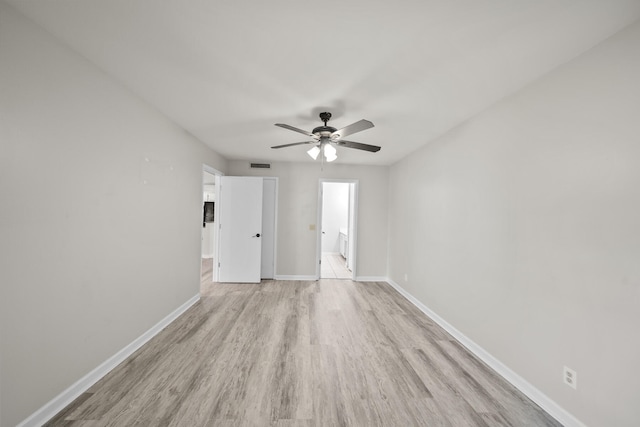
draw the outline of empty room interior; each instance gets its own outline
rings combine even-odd
[[[0,0],[0,427],[166,425],[179,426],[577,426],[629,427],[640,425],[640,337],[640,1],[631,0],[504,1],[302,1]],[[340,191],[339,203],[326,194]]]

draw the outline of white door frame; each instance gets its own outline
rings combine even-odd
[[[273,254],[273,263],[272,267],[273,275],[270,279],[274,279],[277,275],[276,269],[277,263],[277,235],[278,201],[279,181],[279,177],[273,177],[263,176],[263,181],[267,181],[267,180],[275,182],[275,192],[274,196],[275,198],[274,203],[273,222],[273,246],[274,247],[270,248]]]
[[[214,217],[217,219],[216,226],[217,227],[219,223],[219,199],[220,177],[226,174],[206,164],[202,164],[202,171],[215,175],[216,179],[215,192]],[[218,261],[219,257],[219,231],[217,228],[214,232],[214,239],[213,243],[214,251],[214,263],[212,275],[212,282],[218,282],[219,265]],[[204,193],[204,181],[201,185],[201,193]]]
[[[349,241],[353,243],[352,278],[355,282],[357,267],[357,261],[356,263],[357,254],[358,204],[359,180],[355,179],[333,179],[319,178],[318,201],[318,206],[316,232],[316,280],[319,280],[321,276],[322,240],[322,222],[323,200],[323,183],[341,183],[354,184],[354,192],[353,196],[354,200],[353,225],[353,229],[349,231],[349,235],[353,234],[353,241],[350,236]]]

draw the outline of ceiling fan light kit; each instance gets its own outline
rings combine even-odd
[[[357,149],[372,152],[378,152],[382,147],[355,142],[343,140],[342,137],[346,136],[374,127],[373,123],[364,119],[347,126],[341,129],[337,129],[327,124],[331,117],[331,113],[327,112],[322,112],[319,116],[325,125],[314,128],[312,132],[308,132],[298,128],[288,125],[278,123],[274,125],[287,129],[309,136],[313,139],[309,141],[273,146],[271,148],[276,149],[300,145],[317,144],[306,152],[312,159],[316,160],[321,152],[323,153],[323,161],[331,162],[337,159],[337,153],[336,146]]]
[[[333,146],[329,143],[328,143],[324,145],[324,153],[325,157],[328,162],[331,162],[337,159],[337,151],[334,146]]]
[[[308,150],[307,152],[310,157],[314,160],[316,160],[320,152],[320,148],[316,146],[315,146]]]

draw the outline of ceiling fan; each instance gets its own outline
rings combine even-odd
[[[327,124],[331,117],[331,113],[327,112],[323,112],[318,115],[325,125],[314,128],[312,132],[307,131],[285,124],[278,123],[274,125],[306,135],[314,139],[310,141],[300,142],[281,145],[270,147],[276,149],[293,146],[311,144],[316,144],[307,152],[315,161],[321,151],[328,163],[337,159],[337,152],[336,147],[342,147],[351,148],[373,152],[379,151],[382,147],[344,140],[342,138],[349,135],[374,127],[373,123],[364,119],[340,129],[329,126]]]

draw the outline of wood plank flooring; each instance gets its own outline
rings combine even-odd
[[[387,426],[560,426],[557,422],[479,361],[386,283],[323,279],[319,281],[264,281],[260,284],[215,284],[203,279],[202,300],[50,421],[49,426]]]

